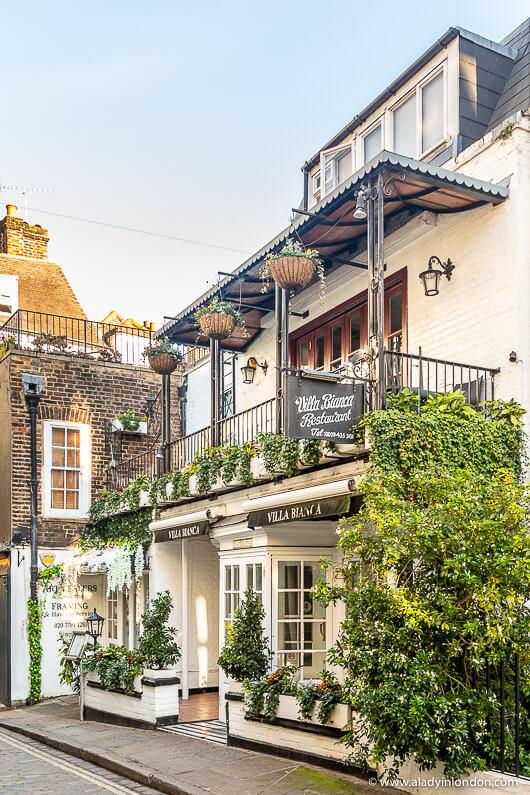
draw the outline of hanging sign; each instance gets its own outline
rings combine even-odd
[[[319,439],[339,443],[351,444],[355,442],[354,427],[362,417],[364,401],[364,388],[361,383],[347,384],[293,375],[287,377],[287,421],[286,436],[298,439]]]
[[[155,531],[154,538],[154,543],[176,540],[182,540],[199,536],[203,536],[207,534],[211,524],[207,521],[199,521],[192,524]]]
[[[347,514],[350,510],[351,494],[313,500],[251,512],[248,516],[248,526],[252,528],[261,527],[284,522],[307,520],[316,520],[327,517]]]

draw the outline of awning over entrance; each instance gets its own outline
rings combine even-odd
[[[244,314],[249,337],[244,337],[237,327],[232,337],[223,342],[223,348],[243,350],[259,332],[261,316],[274,308],[274,290],[262,294],[262,284],[258,273],[260,264],[268,253],[279,250],[286,239],[295,233],[305,245],[317,248],[323,257],[327,274],[345,264],[366,269],[365,265],[355,260],[366,250],[366,221],[354,219],[355,193],[360,185],[382,173],[385,184],[385,233],[389,234],[404,225],[416,215],[426,210],[438,213],[456,213],[475,208],[486,203],[499,204],[509,196],[509,189],[504,185],[498,185],[386,151],[382,152],[309,211],[297,213],[293,223],[219,283],[223,299],[246,304],[240,309]],[[158,335],[168,334],[173,341],[188,344],[206,344],[206,340],[198,339],[193,313],[203,303],[219,292],[217,285],[164,325]]]
[[[223,503],[212,508],[154,521],[150,523],[149,528],[154,534],[153,541],[156,543],[175,540],[180,540],[208,534],[211,525],[221,518],[226,515],[226,507]]]

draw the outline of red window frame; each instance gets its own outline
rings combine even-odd
[[[290,334],[291,363],[293,367],[304,367],[329,371],[338,365],[336,360],[332,357],[332,333],[334,328],[341,325],[341,358],[343,363],[353,351],[350,351],[350,320],[358,311],[360,315],[360,348],[365,347],[367,343],[367,289]],[[401,350],[406,352],[407,340],[407,269],[405,268],[385,279],[385,345],[389,348],[390,337],[395,335],[389,334],[390,324],[390,298],[400,291],[402,296],[401,331]],[[322,364],[315,359],[317,338],[324,337],[323,346],[324,359]],[[307,364],[300,362],[300,347],[307,343]]]

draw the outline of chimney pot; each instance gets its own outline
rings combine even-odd
[[[16,217],[18,208],[16,205],[12,204],[8,204],[6,205],[7,215],[9,216]]]

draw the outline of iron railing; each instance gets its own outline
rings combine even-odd
[[[420,349],[419,354],[385,351],[385,387],[387,392],[396,393],[406,387],[419,394],[424,399],[430,395],[447,393],[460,389],[471,404],[477,405],[484,400],[494,400],[494,381],[497,370],[423,356]]]
[[[13,340],[16,348],[46,353],[62,353],[89,359],[114,361],[137,366],[149,366],[142,354],[146,347],[150,345],[154,337],[154,332],[149,328],[128,326],[57,315],[29,310],[17,310],[0,328],[0,342],[4,340]],[[207,349],[183,345],[179,345],[186,365],[194,364],[209,354]]]

